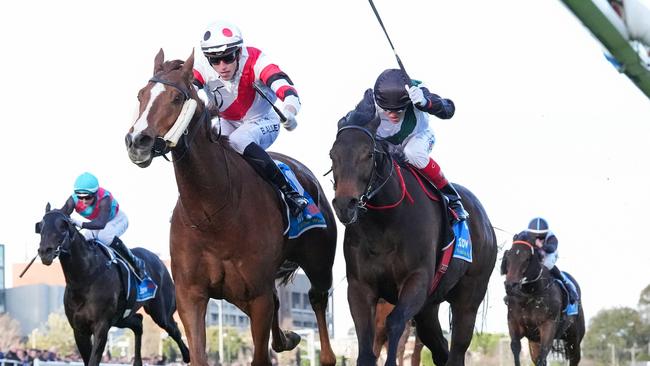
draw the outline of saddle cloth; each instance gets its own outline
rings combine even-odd
[[[564,311],[568,316],[577,315],[579,311],[579,301],[577,301],[573,304],[569,303],[569,289],[567,289],[564,283],[558,279],[554,279],[560,286],[563,290],[565,299],[567,303],[567,305]],[[570,276],[568,276],[566,272],[560,271],[565,281],[569,282],[576,290],[577,288],[576,283],[572,280]]]
[[[326,228],[327,226],[326,222],[320,210],[309,193],[304,189],[289,166],[282,162],[276,160],[275,162],[284,175],[287,180],[297,192],[304,196],[309,201],[308,205],[298,217],[294,217],[290,215],[288,206],[284,200],[282,200],[287,224],[284,233],[288,238],[293,239],[298,237],[305,232],[314,228]]]
[[[115,252],[112,248],[98,241],[94,241],[95,243],[110,259],[106,264],[116,263],[120,273],[120,279],[125,290],[126,309],[121,318],[126,318],[131,314],[131,310],[135,302],[141,302],[149,300],[155,297],[158,285],[147,275],[144,279],[140,280],[134,273],[130,265],[118,255]]]

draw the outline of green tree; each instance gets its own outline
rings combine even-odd
[[[650,284],[642,290],[638,303],[638,309],[642,319],[646,323],[650,323]]]
[[[44,349],[48,349],[52,348],[56,349],[58,353],[63,355],[77,352],[77,350],[72,329],[69,324],[67,319],[63,313],[51,313],[48,317],[47,322],[38,329],[38,331],[32,333],[29,338],[28,344],[34,344],[37,348]]]
[[[650,339],[650,326],[642,322],[638,311],[627,307],[619,308],[601,310],[598,314],[591,319],[588,330],[583,341],[583,347],[585,356],[605,364],[609,363],[611,359],[611,346],[615,347],[618,360],[628,360],[631,358],[628,350],[634,345],[646,345]]]
[[[20,323],[5,313],[6,314],[0,314],[0,330],[2,330],[0,333],[0,350],[7,350],[13,346],[17,346],[20,341]]]
[[[485,355],[493,355],[497,353],[500,339],[506,337],[506,336],[502,334],[488,333],[475,333],[472,338],[469,350],[473,352],[479,353]]]

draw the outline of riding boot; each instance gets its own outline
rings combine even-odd
[[[576,289],[574,284],[561,272],[557,266],[555,266],[549,271],[554,277],[562,282],[564,286],[567,290],[570,304],[574,304],[579,300],[579,296]]]
[[[453,186],[445,177],[440,167],[431,157],[428,164],[423,168],[418,170],[421,172],[442,192],[448,201],[449,208],[451,209],[454,216],[452,223],[454,223],[465,220],[469,215],[462,205],[460,196]]]
[[[109,246],[116,251],[122,258],[128,262],[134,270],[137,277],[142,280],[146,277],[146,269],[144,261],[138,257],[133,254],[127,246],[123,243],[119,237],[115,236],[113,240]]]
[[[286,179],[284,175],[267,152],[255,143],[250,143],[244,150],[243,155],[260,175],[268,180],[282,192],[289,207],[290,212],[292,216],[296,217],[308,206],[308,200],[297,192]]]
[[[469,215],[462,204],[460,196],[454,187],[452,183],[449,182],[445,187],[439,188],[448,200],[449,205],[454,215],[454,222],[459,222],[467,219]]]

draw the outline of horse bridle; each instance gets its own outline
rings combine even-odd
[[[170,145],[163,137],[156,136],[153,144],[152,151],[154,157],[161,156],[168,161],[171,160],[167,158],[166,154],[170,152],[172,147]],[[170,86],[178,90],[184,96],[184,102],[188,101],[191,97],[190,92],[176,83],[155,76],[149,79],[149,82],[159,83]],[[175,160],[179,160],[186,154],[189,149],[190,144],[198,131],[198,127],[193,128],[191,132],[189,127],[184,131],[183,136],[185,139],[185,150],[179,159]],[[206,118],[208,111],[206,106],[203,110],[202,118],[204,118],[209,124],[209,118]]]
[[[44,216],[44,217],[52,214],[56,214],[62,216],[63,220],[68,224],[68,228],[63,239],[59,243],[54,252],[54,258],[58,257],[61,254],[69,254],[69,248],[71,239],[70,232],[71,232],[70,227],[74,225],[69,217],[63,213],[58,211],[48,211]],[[72,234],[79,233],[75,230]]]
[[[376,188],[373,188],[373,184],[374,178],[381,178],[377,172],[377,159],[375,153],[390,155],[383,151],[377,150],[377,140],[369,130],[363,127],[355,125],[347,125],[349,126],[344,126],[338,129],[336,136],[337,138],[342,131],[352,129],[361,131],[371,139],[372,143],[372,150],[371,157],[373,160],[373,164],[369,180],[362,194],[358,199],[357,207],[366,210],[366,205],[370,199],[380,191],[392,176],[394,172],[394,164],[390,164],[391,168],[390,172]]]
[[[521,279],[520,284],[527,284],[532,283],[537,281],[542,277],[543,269],[543,264],[541,264],[539,273],[537,275],[533,280],[527,280],[527,276]],[[514,240],[512,244],[513,246],[517,244],[522,245],[524,245],[530,248],[531,252],[531,256],[535,256],[535,250],[534,246],[530,243],[524,240]]]

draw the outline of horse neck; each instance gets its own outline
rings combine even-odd
[[[198,129],[194,137],[178,151],[174,153],[174,168],[181,202],[194,202],[183,206],[183,210],[192,218],[205,218],[205,215],[210,215],[228,208],[236,208],[239,204],[239,191],[244,183],[242,165],[247,163],[238,154],[225,145],[228,140],[221,139],[215,142],[211,142],[208,137],[209,124],[202,118],[197,108],[197,119],[192,121],[190,125]]]
[[[98,257],[96,256],[94,251],[89,248],[85,238],[79,233],[79,232],[75,232],[70,241],[70,247],[67,254],[60,254],[59,256],[65,279],[68,285],[72,285],[85,282],[93,275],[99,265],[98,262]]]
[[[539,295],[544,293],[552,284],[553,279],[549,271],[546,267],[542,265],[541,273],[539,279],[532,282],[527,283],[522,286],[522,288],[527,294],[534,295]]]

